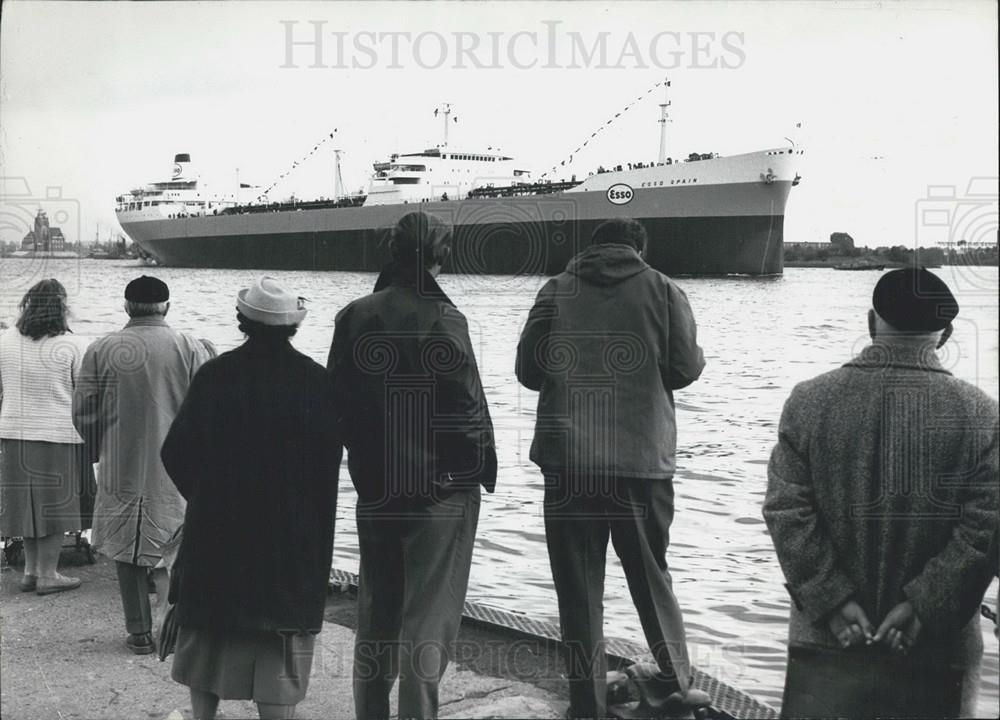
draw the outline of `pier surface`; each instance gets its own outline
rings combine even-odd
[[[190,720],[189,690],[170,679],[171,658],[161,664],[156,655],[136,656],[124,647],[125,631],[113,562],[99,556],[95,565],[74,562],[73,553],[64,553],[61,571],[84,580],[80,589],[44,597],[18,591],[22,568],[6,569],[0,575],[0,669],[0,716],[7,720],[57,720],[119,718],[123,720]],[[485,655],[451,664],[441,686],[441,718],[559,718],[568,703],[541,682],[529,683],[469,668],[490,662],[491,656]],[[297,717],[307,720],[354,719],[350,672],[355,632],[347,626],[327,621],[317,641],[308,695],[298,708]],[[255,718],[258,714],[250,701],[222,700],[219,718]],[[332,598],[327,617],[335,620],[346,618],[349,600]],[[464,632],[460,641],[466,647],[485,647],[483,641]],[[524,677],[538,678],[552,673],[527,670]],[[519,656],[528,660],[531,652]]]
[[[22,567],[4,567],[0,577],[0,715],[6,720],[75,720],[110,719],[191,720],[188,689],[170,679],[171,658],[161,664],[156,655],[136,656],[124,647],[125,632],[114,564],[100,555],[89,565],[84,551],[65,549],[60,570],[83,580],[80,589],[44,597],[18,591]],[[558,629],[549,624],[468,602],[454,660],[439,688],[441,718],[562,718],[567,707],[566,686],[558,650]],[[328,600],[323,631],[318,637],[308,695],[298,707],[298,717],[304,720],[350,720],[354,718],[351,677],[356,616],[353,592],[333,592]],[[775,710],[697,670],[694,684],[709,692],[713,700],[713,718],[776,718]],[[622,667],[634,660],[648,660],[644,648],[625,641],[608,639],[610,667]],[[219,718],[257,718],[255,706],[247,700],[222,700]],[[334,570],[331,586],[348,588],[357,581],[353,575]]]

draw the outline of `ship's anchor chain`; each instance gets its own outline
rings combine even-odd
[[[668,81],[664,80],[656,83],[645,92],[624,106],[621,111],[617,113],[594,131],[590,136],[565,159],[542,174],[539,178],[540,180],[545,178],[551,173],[571,162],[576,154],[580,152],[592,140],[607,127],[636,104],[642,100],[658,88],[664,86]]]
[[[256,201],[262,201],[267,195],[278,183],[289,175],[302,164],[318,151],[325,143],[334,138],[337,128],[333,128],[335,129],[313,146],[313,148],[304,155],[300,160],[293,162],[291,167],[270,184],[266,189],[257,196]]]

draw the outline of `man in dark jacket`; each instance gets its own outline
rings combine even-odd
[[[976,387],[953,377],[941,364],[935,351],[946,342],[959,306],[944,281],[926,270],[910,268],[888,272],[877,282],[868,319],[872,344],[841,368],[797,385],[785,405],[768,470],[768,488],[763,512],[792,597],[789,643],[844,648],[880,643],[908,657],[907,662],[957,666],[966,675],[962,717],[975,715],[974,692],[982,642],[977,611],[995,568],[989,553],[998,526],[998,403]],[[852,716],[874,709],[868,701],[863,708],[826,706],[829,715]],[[886,714],[904,716],[909,709],[898,707],[885,709]]]
[[[647,235],[639,222],[623,219],[606,222],[595,230],[590,247],[571,260],[566,271],[544,284],[531,310],[517,350],[516,376],[528,389],[540,391],[531,458],[542,469],[546,481],[544,505],[547,545],[558,599],[570,689],[570,714],[574,717],[605,717],[606,661],[603,645],[603,589],[608,535],[621,560],[644,633],[660,669],[660,691],[672,709],[707,702],[707,695],[690,688],[691,670],[680,608],[674,595],[665,557],[674,510],[672,479],[675,471],[676,428],[673,392],[697,380],[705,364],[696,340],[696,324],[685,294],[675,283],[643,261]]]
[[[354,676],[355,711],[359,719],[389,718],[389,693],[398,672],[400,679],[398,716],[409,718],[437,717],[439,681],[448,663],[459,626],[466,592],[480,505],[480,486],[493,491],[497,467],[492,425],[465,318],[434,280],[448,256],[452,230],[436,217],[416,211],[403,217],[393,230],[390,244],[393,260],[382,272],[372,294],[354,301],[338,314],[328,365],[333,378],[352,480],[358,493],[357,520],[361,560]]]
[[[321,631],[332,557],[339,469],[342,456],[332,384],[324,368],[295,349],[289,342],[306,313],[302,300],[266,276],[238,294],[238,325],[248,338],[243,345],[205,364],[197,373],[163,444],[161,455],[167,472],[187,502],[182,541],[172,572],[171,596],[180,628],[171,677],[190,688],[196,718],[213,718],[220,697],[254,699],[263,717],[290,717],[307,691],[315,634]]]

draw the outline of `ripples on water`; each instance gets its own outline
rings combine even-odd
[[[677,511],[669,556],[676,592],[684,608],[694,663],[722,679],[777,706],[783,682],[788,601],[779,567],[760,512],[766,485],[766,462],[775,440],[781,406],[795,383],[841,365],[868,342],[865,316],[877,272],[840,272],[822,269],[788,269],[783,277],[770,279],[680,279],[695,311],[708,366],[699,382],[676,394],[678,422]],[[469,594],[471,600],[557,622],[557,610],[544,543],[541,476],[528,459],[537,395],[518,386],[513,375],[516,340],[542,278],[444,276],[440,283],[467,316],[497,434],[500,474],[496,493],[484,499]],[[57,276],[69,288],[77,334],[96,337],[124,324],[121,295],[125,282],[144,271],[168,281],[172,295],[171,324],[211,340],[224,352],[243,340],[234,323],[236,292],[259,274],[251,271],[146,269],[119,262],[0,260],[0,317],[10,324],[16,316],[16,304],[29,285],[41,277]],[[958,296],[962,309],[942,360],[956,375],[997,396],[998,340],[997,268],[940,269]],[[309,301],[310,314],[294,341],[298,348],[325,365],[336,310],[371,289],[375,275],[359,273],[270,272]],[[609,553],[605,619],[608,633],[641,642],[642,636],[617,559]],[[342,479],[334,564],[346,570],[357,570],[352,491],[345,467]],[[997,643],[984,622],[986,649],[981,714],[997,715]],[[995,602],[995,584],[988,597]]]

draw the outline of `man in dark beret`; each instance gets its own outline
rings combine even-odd
[[[126,286],[124,295],[127,302],[152,304],[169,302],[169,289],[165,282],[155,277],[143,275],[129,282]]]
[[[85,353],[74,393],[74,425],[91,446],[99,448],[100,465],[93,523],[93,543],[98,551],[115,561],[127,633],[124,645],[135,654],[148,654],[154,651],[148,577],[151,572],[163,605],[167,570],[158,567],[167,543],[184,520],[185,502],[160,461],[160,448],[196,371],[212,355],[204,342],[170,327],[165,319],[170,307],[168,286],[160,279],[144,275],[129,282],[124,291],[124,308],[130,319],[124,328],[95,341]]]
[[[990,550],[998,525],[998,404],[983,391],[955,377],[939,362],[936,352],[948,339],[960,307],[944,281],[923,268],[905,268],[884,273],[874,289],[868,323],[872,343],[843,367],[797,385],[785,405],[768,470],[769,483],[763,511],[793,602],[790,621],[790,669],[786,681],[783,714],[846,716],[973,716],[983,646],[977,610],[996,568]],[[873,679],[867,692],[838,683],[854,667],[879,657],[882,676]],[[847,659],[840,673],[828,674],[819,682],[829,697],[816,698],[815,674],[822,663],[836,662],[841,652]],[[906,692],[887,692],[908,683]]]

